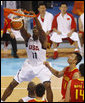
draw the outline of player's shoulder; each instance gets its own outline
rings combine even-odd
[[[72,18],[74,18],[74,16],[70,13],[66,12],[68,13],[66,14]]]
[[[64,71],[67,71],[69,68],[69,66],[66,66],[64,69]]]
[[[54,16],[56,16],[56,17],[60,15],[62,13],[60,12]]]
[[[60,12],[53,17],[57,18],[59,15],[60,17],[61,12]]]
[[[47,11],[46,12],[49,16],[53,16],[53,14]]]

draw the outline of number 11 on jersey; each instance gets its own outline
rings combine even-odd
[[[34,54],[32,51],[33,59],[37,59],[37,53],[35,52]]]

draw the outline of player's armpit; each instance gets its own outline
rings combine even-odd
[[[79,77],[79,73],[77,72],[76,74],[75,72],[72,79],[78,79]]]
[[[66,94],[65,97],[65,101],[63,102],[70,102],[71,97],[70,96],[70,92],[71,82],[70,80],[67,86]]]

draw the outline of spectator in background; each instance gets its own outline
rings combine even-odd
[[[80,16],[83,12],[84,14],[84,1],[74,1],[74,4],[72,12],[77,15]]]
[[[4,23],[3,36],[1,39],[3,41],[10,41],[12,46],[12,55],[14,58],[18,58],[17,51],[17,43],[14,35],[11,30],[11,24],[10,26],[11,21],[12,20],[8,18],[7,12],[5,13],[4,11]]]
[[[65,98],[65,102],[78,102],[76,103],[80,102],[84,102],[84,64],[80,64],[79,69],[79,73],[80,75],[78,79],[72,80],[68,83],[66,94]]]
[[[82,48],[81,51],[82,56],[84,53],[84,12],[79,18],[79,36]]]
[[[35,97],[37,98],[27,101],[30,102],[46,102],[48,101],[44,100],[44,97],[43,97],[45,93],[45,88],[43,84],[41,83],[37,85],[36,84],[35,91]]]
[[[69,41],[72,46],[73,42],[75,46],[75,51],[79,51],[80,47],[78,35],[79,34],[75,32],[76,30],[76,23],[73,16],[71,14],[67,13],[67,10],[68,8],[66,3],[61,3],[60,8],[61,12],[55,16],[53,21],[52,28],[53,32],[51,38],[52,43],[53,41],[54,55],[54,60],[56,58],[57,54],[57,48],[59,45],[59,43],[63,42],[64,38],[66,40],[70,40]]]
[[[52,23],[53,19],[53,15],[50,13],[46,11],[46,5],[43,3],[39,3],[38,8],[39,14],[37,14],[37,17],[41,24],[43,29],[47,35],[48,41],[48,46],[50,49],[51,44],[50,37],[49,33],[50,34]],[[34,20],[34,27],[36,25]]]
[[[36,86],[34,82],[30,82],[28,85],[27,89],[28,93],[28,96],[23,98],[18,101],[19,102],[29,102],[27,101],[31,100],[35,98],[35,92],[34,94],[35,89],[35,85]]]

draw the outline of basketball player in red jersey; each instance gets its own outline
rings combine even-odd
[[[79,74],[78,73],[78,69],[76,67],[77,64],[81,61],[82,57],[79,53],[74,53],[70,55],[68,59],[69,66],[64,68],[62,71],[58,71],[52,68],[48,62],[44,62],[44,63],[48,68],[55,76],[59,78],[63,76],[62,87],[61,92],[63,97],[61,101],[63,102],[65,98],[66,91],[68,83],[70,80],[78,78]]]
[[[24,24],[20,31],[22,36],[24,39],[26,45],[26,49],[28,56],[28,57],[24,63],[22,67],[17,73],[13,80],[9,85],[2,96],[2,102],[6,100],[8,96],[9,97],[10,96],[16,86],[18,86],[21,82],[26,81],[31,81],[33,78],[38,77],[44,85],[46,89],[46,93],[47,99],[50,103],[51,102],[53,101],[53,95],[51,87],[51,83],[50,81],[52,74],[44,64],[43,66],[43,62],[46,61],[46,50],[47,46],[46,43],[47,45],[46,35],[42,28],[40,23],[38,19],[37,18],[37,17],[34,18],[37,26],[33,29],[33,33],[32,37],[30,33],[27,33],[27,31],[24,27]],[[35,13],[31,12],[29,13],[32,15]]]
[[[65,98],[65,102],[84,102],[84,64],[80,64],[79,71],[80,76],[79,77],[78,79],[72,80],[68,83],[66,94]]]
[[[36,84],[35,90],[35,94],[36,98],[28,101],[29,102],[47,102],[46,99],[45,101],[43,97],[45,93],[45,88],[43,84],[41,83],[37,85]]]

